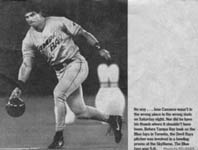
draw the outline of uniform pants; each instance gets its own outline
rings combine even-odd
[[[54,97],[55,109],[54,107],[55,115],[56,127],[56,131],[59,131],[64,129],[66,125],[65,123],[65,119],[67,111],[65,103],[67,103],[75,114],[79,114],[86,110],[86,106],[83,98],[82,87],[81,85],[88,75],[88,65],[86,61],[83,56],[79,55],[77,55],[77,57],[71,63],[66,66],[61,70],[56,72],[57,76],[57,77],[59,81],[54,90]]]

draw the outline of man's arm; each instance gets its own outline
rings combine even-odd
[[[77,35],[81,35],[82,36],[86,39],[87,39],[87,42],[92,46],[96,46],[94,45],[100,42],[93,36],[93,35],[82,28],[80,28]]]
[[[20,86],[21,87],[16,87],[12,92],[10,96],[10,99],[17,97],[20,97],[24,88],[25,84],[25,83],[29,78],[33,65],[33,57],[25,57],[24,56],[23,61],[20,67],[18,77],[18,82]]]
[[[93,35],[82,28],[80,28],[77,34],[78,35],[80,35],[84,37],[90,45],[95,47],[98,51],[101,56],[108,60],[109,59],[111,58],[110,54],[107,50],[102,48],[99,42],[94,36],[95,35]]]
[[[28,79],[30,75],[32,69],[33,63],[33,57],[24,57],[24,58],[19,70],[18,79],[19,80],[25,83]]]

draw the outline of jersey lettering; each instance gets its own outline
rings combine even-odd
[[[42,51],[42,50],[46,48],[52,40],[53,38],[53,36],[50,36],[43,44],[38,47],[38,49],[41,53]]]
[[[61,36],[61,34],[59,34],[56,32],[54,32],[54,34],[48,37],[46,41],[42,44],[39,46],[38,45],[38,49],[41,53],[42,54],[46,55],[47,57],[51,57],[51,52],[52,52],[56,49],[58,45],[60,45],[62,40],[63,40]]]
[[[55,39],[55,41],[50,44],[50,49],[51,53],[55,48],[56,50],[56,48],[60,43],[61,42],[57,39]]]
[[[39,51],[50,64],[56,64],[60,62],[65,59],[73,57],[76,52],[79,49],[72,39],[76,34],[80,28],[81,27],[77,24],[66,18],[62,17],[47,17],[46,20],[46,31],[41,34],[36,33],[33,28],[30,28],[30,29],[26,35],[26,36],[23,43],[23,54],[26,55],[33,55],[34,51]],[[28,50],[27,52],[25,51]]]

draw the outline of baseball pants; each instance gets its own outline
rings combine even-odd
[[[59,81],[54,90],[54,102],[55,106],[54,111],[55,113],[56,131],[62,130],[66,127],[65,120],[67,109],[65,104],[66,102],[73,112],[77,115],[85,111],[86,107],[83,97],[82,88],[81,83],[87,78],[88,74],[88,65],[84,57],[79,54],[78,54],[76,58],[62,70],[56,72]]]

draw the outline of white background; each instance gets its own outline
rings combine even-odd
[[[190,141],[191,146],[198,147],[198,135],[197,131],[198,127],[198,54],[198,0],[129,0],[128,3],[128,78],[129,95],[128,99],[129,103],[129,150],[133,150],[133,107],[144,107],[150,109],[154,107],[168,107],[172,108],[176,107],[189,107],[193,108],[193,126],[197,129]]]

